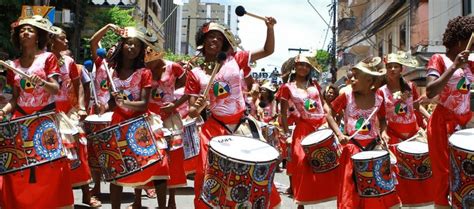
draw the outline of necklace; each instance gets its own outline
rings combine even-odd
[[[60,67],[64,65],[64,58],[65,57],[61,56],[58,61],[59,68]]]
[[[202,63],[202,69],[206,71],[209,70],[213,70],[215,66],[215,62],[206,62]]]

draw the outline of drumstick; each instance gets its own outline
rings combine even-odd
[[[1,65],[12,71],[17,74],[24,78],[30,78],[30,76],[25,73],[24,72],[13,67],[6,62],[2,60],[0,60],[0,65]]]
[[[469,50],[469,52],[474,41],[474,32],[472,32],[471,36],[468,43],[466,47],[466,50]]]
[[[102,48],[101,45],[100,41],[99,44],[98,42],[99,48],[103,49],[103,50],[97,50],[97,55],[103,59],[103,62],[107,76],[109,79],[112,90],[112,92],[118,92],[114,83],[111,73],[109,69],[108,62],[106,60],[106,54],[105,49]]]
[[[349,138],[353,139],[351,138],[355,137],[361,130],[363,126],[364,127],[369,121],[377,111],[379,108],[380,107],[376,107],[374,110],[369,116],[363,123],[358,130],[355,130],[357,131],[353,133]]]

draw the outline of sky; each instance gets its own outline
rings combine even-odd
[[[295,51],[288,52],[288,48],[321,49],[326,50],[332,36],[331,30],[329,32],[326,41],[325,46],[323,46],[324,39],[328,28],[326,24],[306,0],[249,0],[245,1],[239,0],[226,0],[225,2],[231,5],[243,5],[247,12],[263,16],[271,16],[277,19],[277,23],[274,28],[275,32],[275,52],[270,56],[257,61],[257,65],[256,69],[280,67],[282,63],[290,57],[297,55],[299,53]],[[261,20],[247,16],[239,17],[239,32],[238,34],[242,41],[242,45],[244,49],[252,51],[263,48],[266,35],[266,24]],[[330,24],[329,7],[331,0],[310,0],[317,10],[324,18]]]

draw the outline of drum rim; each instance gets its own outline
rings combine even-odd
[[[92,116],[98,115],[100,114],[92,114],[90,115],[89,115],[85,118],[84,119],[85,122],[93,123],[98,122],[106,122],[104,121],[91,121],[86,119]],[[106,112],[103,114],[101,115],[110,114],[111,114],[112,117],[113,113],[114,112],[109,111],[111,112]],[[110,120],[111,121],[106,121],[109,123],[112,121]]]
[[[209,142],[207,146],[211,149],[218,153],[223,157],[230,160],[235,162],[239,162],[246,163],[251,165],[255,165],[259,163],[266,164],[268,164],[279,160],[281,156],[277,149],[265,142],[258,139],[251,138],[243,136],[233,135],[219,135],[221,136],[216,136],[212,138]],[[275,159],[267,161],[258,162],[258,163],[247,161],[226,156],[222,153],[213,148],[210,143],[215,139],[220,137],[236,137],[249,139],[254,140],[259,142],[257,143],[263,143],[267,145],[275,150],[277,154]]]
[[[268,161],[256,162],[252,162],[238,159],[226,156],[222,153],[216,150],[210,146],[209,145],[209,150],[211,150],[216,154],[225,159],[233,162],[246,164],[249,165],[254,165],[267,164],[271,164],[279,160],[279,156],[275,159]]]
[[[34,164],[30,166],[26,167],[18,168],[11,170],[10,170],[6,172],[0,173],[0,176],[9,174],[20,171],[34,167],[43,165],[44,164],[54,162],[61,159],[68,157],[66,156],[61,156],[61,157],[51,160],[42,162],[40,163]]]
[[[327,128],[324,129],[318,130],[317,130],[309,134],[302,139],[300,143],[301,145],[301,146],[305,147],[314,146],[320,144],[326,140],[332,137],[333,139],[334,137],[334,133],[331,129]],[[304,142],[308,137],[314,133],[325,131],[327,131],[328,130],[332,132],[332,134],[322,140],[319,141],[315,143],[309,144],[303,144],[303,140]]]
[[[6,121],[0,122],[0,126],[2,126],[6,125],[20,122],[31,119],[36,118],[48,116],[53,115],[56,113],[53,109],[53,111],[49,111],[39,112],[32,114],[18,117],[14,119]],[[57,121],[55,117],[54,119],[53,119],[55,123]]]
[[[473,154],[474,154],[474,150],[469,150],[458,146],[452,143],[451,138],[453,138],[453,135],[454,137],[456,133],[461,132],[469,132],[469,130],[472,132],[474,132],[474,128],[470,128],[468,129],[464,129],[456,132],[451,135],[448,139],[449,145],[452,145],[449,147],[454,147],[452,148],[456,149],[466,152]]]
[[[420,143],[426,144],[428,146],[427,144],[422,142],[416,141],[410,141],[408,142],[402,142],[397,146],[396,147],[397,151],[398,151],[404,154],[414,155],[416,156],[423,155],[427,155],[429,154],[429,150],[425,152],[421,153],[410,153],[406,151],[399,149],[399,145],[403,143],[417,142]]]
[[[382,158],[386,156],[389,158],[389,162],[390,160],[390,155],[388,151],[384,150],[372,150],[368,151],[364,151],[356,153],[350,157],[354,161],[362,161],[373,160]],[[385,154],[377,157],[375,157],[364,159],[355,159],[352,157],[360,153],[365,152],[373,152],[376,151],[378,152],[382,151],[386,152]]]
[[[132,123],[141,119],[144,119],[148,126],[149,126],[147,119],[146,121],[147,114],[144,114],[130,119],[128,119],[117,124],[112,125],[108,127],[98,131],[90,133],[87,137],[96,137],[96,135],[102,134],[110,130],[111,131],[121,127]]]
[[[117,177],[107,179],[107,178],[104,177],[104,180],[108,182],[115,182],[120,179],[136,173],[145,169],[151,166],[156,164],[157,163],[162,161],[163,160],[163,156],[160,154],[159,153],[160,158],[153,162],[148,164],[141,168],[126,174],[120,175],[115,176]],[[103,173],[103,167],[101,166],[100,168]]]

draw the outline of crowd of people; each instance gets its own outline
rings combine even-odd
[[[12,93],[0,110],[2,138],[0,149],[7,156],[12,153],[5,148],[13,146],[18,156],[31,157],[31,153],[24,151],[27,146],[46,147],[48,155],[15,167],[4,161],[0,178],[0,207],[6,209],[33,208],[72,208],[74,204],[72,188],[80,186],[84,203],[92,207],[100,207],[100,181],[110,181],[110,200],[113,209],[121,208],[122,187],[134,187],[135,199],[130,208],[141,208],[141,194],[144,189],[148,196],[157,199],[158,209],[176,208],[175,189],[186,185],[187,176],[194,175],[194,208],[211,208],[204,195],[210,187],[206,180],[210,151],[209,144],[213,137],[225,135],[241,135],[266,142],[280,152],[278,172],[285,167],[291,185],[285,193],[290,194],[299,209],[305,206],[336,200],[338,208],[393,208],[434,204],[438,208],[449,208],[458,197],[448,198],[450,193],[450,167],[448,136],[465,127],[471,118],[469,85],[474,81],[474,60],[469,55],[472,48],[466,48],[474,30],[474,16],[457,17],[449,21],[443,39],[447,54],[433,54],[427,65],[427,83],[426,90],[403,78],[402,73],[408,69],[419,66],[418,61],[407,52],[390,53],[382,57],[369,57],[352,66],[348,73],[348,85],[342,88],[333,84],[323,86],[310,76],[319,71],[305,55],[295,56],[291,70],[280,86],[251,78],[251,63],[271,55],[275,50],[274,17],[265,17],[267,29],[262,49],[254,51],[239,51],[234,35],[222,25],[214,22],[204,23],[195,36],[200,58],[175,62],[165,60],[163,51],[159,49],[156,35],[142,27],[120,27],[111,23],[97,31],[90,40],[92,62],[84,65],[77,64],[69,51],[66,32],[39,15],[20,19],[12,25],[12,41],[21,55],[2,67],[7,68],[3,94]],[[412,140],[426,130],[427,137],[418,140],[429,148],[429,160],[422,172],[433,172],[421,179],[402,178],[404,170],[394,162],[401,153],[397,146],[405,140]],[[385,194],[372,187],[361,188],[360,170],[371,165],[357,163],[353,156],[375,150],[385,150],[389,160],[381,174],[388,176]],[[190,139],[183,134],[189,121],[197,121],[198,155],[187,158],[184,144]],[[281,202],[280,194],[269,177],[268,198],[262,206],[250,200],[255,208],[277,208]],[[109,29],[119,35],[121,39],[108,50],[101,49],[101,40]],[[330,145],[315,152],[308,151],[307,140],[314,137],[330,141]],[[139,159],[147,162],[138,169],[130,169],[140,162],[127,158],[124,146],[136,153],[146,153]],[[48,127],[42,125],[52,111],[58,117],[52,117],[58,133],[50,134]],[[90,116],[100,117],[109,113],[111,117],[99,126],[86,119]],[[145,134],[138,131],[130,133],[142,116],[146,118]],[[101,153],[104,149],[117,150],[117,158]],[[51,158],[52,148],[61,146],[59,157]],[[437,105],[433,112],[424,108],[429,102]],[[229,190],[220,195],[234,196],[234,191]],[[60,123],[64,121],[71,126],[71,132]],[[149,120],[157,121],[159,128],[155,128]],[[139,148],[134,147],[131,141],[137,139]],[[376,181],[375,174],[363,174]],[[237,196],[249,195],[239,190]],[[118,174],[120,169],[133,171]],[[223,176],[229,174],[221,166]],[[20,124],[17,131],[11,124]],[[34,121],[44,121],[36,126]]]

